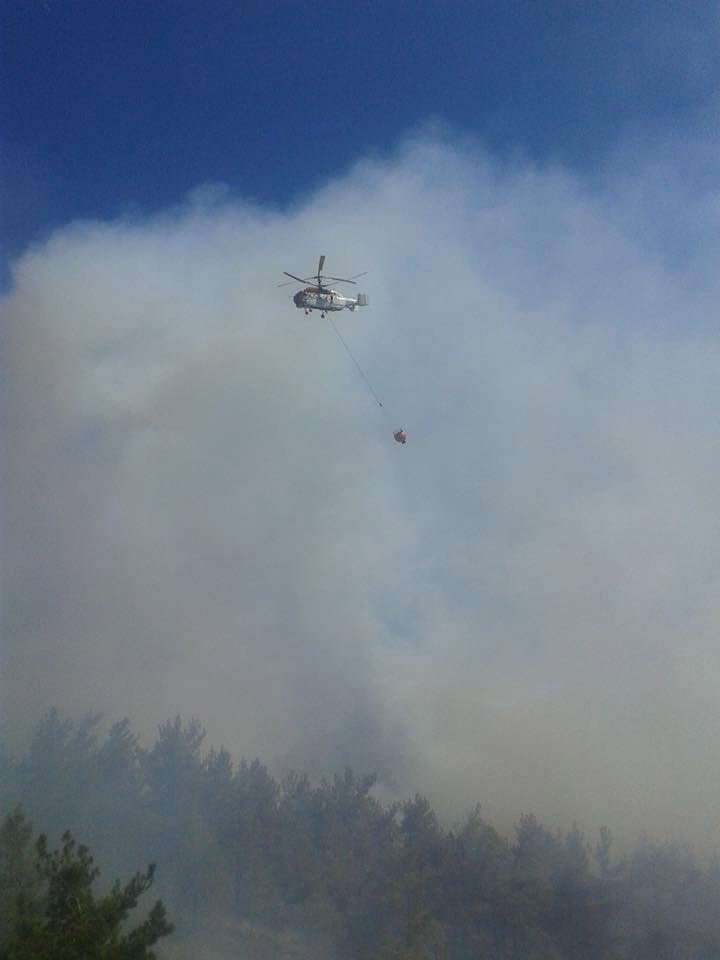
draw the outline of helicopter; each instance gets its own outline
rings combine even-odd
[[[366,275],[366,271],[348,279],[326,276],[322,274],[326,256],[320,255],[317,274],[306,278],[301,278],[284,270],[283,274],[302,284],[312,284],[297,292],[292,298],[297,308],[304,308],[306,316],[314,310],[320,310],[321,317],[325,317],[326,312],[347,309],[354,311],[359,306],[368,306],[368,296],[359,292],[356,298],[344,296],[329,286],[326,281],[354,284],[359,277]],[[289,285],[290,281],[286,281],[278,286]]]

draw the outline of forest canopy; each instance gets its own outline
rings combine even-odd
[[[686,849],[644,840],[631,852],[617,856],[609,827],[588,841],[573,824],[563,831],[549,831],[531,813],[521,816],[512,837],[505,837],[483,818],[479,805],[451,830],[442,825],[427,799],[420,795],[386,804],[374,795],[375,776],[346,770],[315,783],[300,771],[276,780],[261,761],[234,760],[227,750],[204,749],[204,732],[199,721],[167,720],[150,746],[143,746],[126,719],[104,731],[97,716],[76,723],[51,710],[39,721],[27,753],[18,757],[0,749],[0,799],[4,816],[2,922],[7,937],[12,911],[7,902],[8,830],[14,831],[22,870],[32,859],[47,872],[65,862],[77,863],[87,897],[97,874],[89,848],[105,872],[133,875],[137,863],[158,863],[157,885],[178,929],[174,941],[232,931],[234,946],[250,958],[314,956],[450,960],[663,960],[712,960],[720,957],[720,863],[698,863]],[[153,877],[153,867],[123,888],[116,885],[107,896],[120,898],[129,910]],[[15,805],[20,804],[34,827],[49,836],[30,852],[30,827]],[[166,915],[155,912],[153,933],[163,935]],[[49,844],[61,844],[52,855]]]

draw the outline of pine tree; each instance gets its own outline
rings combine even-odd
[[[92,890],[99,872],[88,849],[76,842],[70,833],[66,832],[58,849],[50,851],[44,836],[40,836],[30,851],[31,831],[21,812],[17,811],[6,819],[0,831],[0,837],[8,839],[4,846],[12,855],[4,856],[0,886],[4,894],[15,886],[8,923],[0,942],[0,960],[148,960],[154,960],[155,955],[149,948],[172,931],[161,901],[154,903],[146,920],[137,927],[126,932],[124,924],[140,897],[152,885],[155,869],[153,864],[123,885],[117,880],[107,895],[97,898]],[[29,852],[34,861],[31,881],[27,864]],[[21,876],[26,879],[18,886]]]

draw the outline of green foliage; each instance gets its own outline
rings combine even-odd
[[[34,858],[31,851],[32,829],[18,806],[5,819],[0,826],[0,943],[6,943],[16,922],[19,904],[25,900],[34,898],[39,887],[39,879]]]
[[[304,941],[316,952],[368,960],[658,960],[720,960],[720,865],[701,869],[685,850],[646,843],[625,860],[613,856],[612,834],[605,827],[591,846],[574,825],[567,833],[549,831],[531,814],[520,817],[513,840],[500,835],[475,808],[455,830],[444,829],[427,799],[418,794],[403,803],[382,804],[374,795],[375,777],[346,771],[316,783],[297,771],[277,782],[260,760],[234,762],[226,749],[203,751],[204,732],[198,721],[171,720],[161,726],[154,744],[143,750],[126,720],[112,726],[103,739],[96,717],[75,726],[52,711],[41,720],[27,756],[13,764],[5,753],[0,769],[0,797],[21,802],[43,829],[58,837],[60,825],[88,838],[98,861],[124,873],[146,858],[163,864],[164,894],[183,928],[243,930],[243,944],[262,943],[257,956],[301,956]],[[88,853],[67,834],[54,854],[46,846],[31,847],[27,821],[15,810],[0,830],[0,937],[23,930],[31,949],[0,953],[0,960],[71,956],[91,960],[132,960],[150,956],[149,948],[168,928],[160,905],[143,925],[124,935],[124,920],[152,879],[152,869],[97,900],[92,892],[97,871]],[[48,954],[69,931],[86,953]]]
[[[66,832],[58,849],[51,851],[43,835],[32,845],[32,829],[18,808],[7,817],[0,828],[0,891],[4,921],[0,937],[0,960],[148,960],[156,956],[149,948],[171,931],[162,902],[156,901],[144,923],[128,932],[122,932],[125,922],[141,896],[152,884],[155,868],[151,865],[145,873],[138,873],[124,886],[117,881],[107,895],[97,898],[92,890],[99,873],[87,848],[76,843],[71,834]]]

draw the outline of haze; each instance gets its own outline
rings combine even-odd
[[[703,144],[645,146],[645,164],[621,151],[592,178],[524,161],[491,159],[480,146],[428,128],[390,156],[363,160],[290,208],[250,206],[216,183],[203,186],[163,215],[69,224],[16,260],[3,304],[3,430],[6,439],[2,708],[6,737],[19,743],[51,704],[73,717],[100,710],[110,721],[126,715],[148,736],[169,716],[198,717],[212,742],[284,770],[376,770],[387,794],[424,793],[450,819],[480,801],[489,821],[508,826],[529,807],[549,824],[607,825],[633,839],[640,828],[706,845],[714,827],[720,778],[714,741],[720,688],[717,494],[720,453],[716,192],[687,186],[687,166],[704,161]],[[281,271],[310,273],[322,252],[330,274],[369,273],[361,282],[371,306],[336,321],[385,405],[379,409],[326,322],[293,308]],[[409,433],[405,448],[391,439],[398,425]]]

